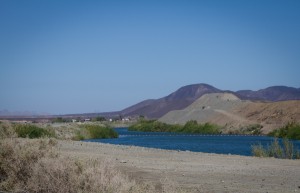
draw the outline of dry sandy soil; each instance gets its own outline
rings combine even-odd
[[[59,141],[59,148],[62,154],[67,156],[76,157],[80,159],[93,159],[108,160],[122,171],[134,179],[143,181],[147,183],[153,183],[159,191],[161,184],[166,184],[183,188],[187,192],[280,192],[284,193],[293,192],[300,192],[300,160],[286,160],[271,158],[261,158],[231,155],[224,155],[201,153],[164,150],[129,146],[114,145],[88,142]]]
[[[293,122],[300,123],[300,102],[299,100],[295,101],[288,101],[272,102],[268,102],[262,103],[264,102],[249,103],[243,107],[238,108],[231,112],[235,113],[233,114],[238,114],[243,117],[251,121],[256,122],[264,126],[263,131],[265,133],[267,133],[271,131],[276,128],[279,128],[285,125],[290,122]]]

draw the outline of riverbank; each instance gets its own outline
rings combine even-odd
[[[76,157],[80,159],[94,159],[107,160],[113,164],[130,177],[136,180],[154,184],[159,189],[162,184],[172,187],[180,187],[187,191],[196,192],[291,192],[300,191],[300,184],[299,180],[300,168],[300,160],[286,160],[270,158],[260,158],[230,155],[211,154],[182,151],[175,151],[129,146],[115,145],[89,142],[69,141],[58,141],[59,148],[63,155],[67,156]]]

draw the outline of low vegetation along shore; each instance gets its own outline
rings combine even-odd
[[[175,124],[177,125],[168,124],[153,120],[140,120],[139,122],[129,127],[129,130],[132,131],[154,132],[176,132],[183,133],[204,134],[220,134],[221,132],[220,127],[216,125],[210,123],[200,124],[196,122],[198,121],[188,121],[185,125],[181,125]]]
[[[283,138],[293,139],[296,140],[300,140],[300,124],[292,123],[288,123],[286,126],[282,127],[271,132],[267,135],[274,137]]]
[[[76,140],[93,139],[98,138],[96,139],[107,138],[117,138],[118,134],[112,127],[98,123],[81,124],[73,123],[65,123],[43,124],[28,124],[12,123],[4,122],[0,124],[2,128],[2,133],[4,133],[8,130],[13,130],[18,137],[23,138],[31,138],[29,139],[46,137],[48,138],[67,139]]]
[[[239,134],[254,135],[260,135],[262,126],[258,124],[256,124],[245,126],[237,130],[231,130],[227,131],[224,133],[224,131],[221,126],[211,123],[207,123],[201,124],[194,120],[191,120],[187,122],[183,125],[177,124],[169,124],[157,121],[158,120],[149,120],[141,119],[136,123],[130,126],[129,130],[133,131],[154,132],[176,132],[181,133],[202,134],[219,134],[223,133],[226,134],[235,135]]]
[[[130,131],[154,132],[177,132],[181,133],[204,134],[219,134],[223,133],[222,127],[211,123],[207,123],[201,124],[194,120],[188,121],[184,125],[176,124],[169,124],[157,121],[158,120],[150,120],[140,119],[138,122],[128,127]],[[272,131],[267,135],[276,138],[284,138],[296,140],[300,140],[300,124],[293,123],[289,123],[285,126]],[[259,135],[263,134],[261,132],[262,126],[258,124],[254,124],[245,126],[237,130],[232,131],[230,130],[224,133],[227,134],[236,135],[236,134]]]

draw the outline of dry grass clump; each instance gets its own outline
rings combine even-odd
[[[57,156],[57,154],[51,150],[54,145],[56,141],[50,140],[26,141],[18,139],[5,139],[0,141],[0,189],[8,191],[14,191],[18,192],[26,189],[28,182],[32,175],[32,171],[38,161],[42,158],[46,157],[50,158],[54,160]]]
[[[70,140],[74,139],[76,135],[79,131],[80,129],[80,125],[76,123],[53,123],[51,124],[42,124],[38,125],[48,130],[51,130],[55,132],[55,135],[57,139],[66,140]]]
[[[96,161],[93,161],[82,163],[78,161],[73,161],[70,159],[60,158],[53,160],[44,158],[40,160],[38,164],[34,168],[32,177],[28,180],[28,190],[35,192],[44,192],[45,189],[48,192],[58,192],[56,193],[77,192],[87,193],[89,192],[93,193],[100,192],[109,192],[114,193],[129,192],[135,186],[135,182],[131,181],[120,173],[107,163],[100,163]]]
[[[57,153],[56,145],[56,141],[52,139],[25,140],[19,139],[4,139],[0,141],[0,190],[5,191],[17,192],[48,193],[87,193],[106,192],[117,193],[130,192],[134,193],[143,192],[155,192],[153,186],[136,184],[136,182],[130,179],[115,169],[108,162],[90,161],[83,161],[73,160],[70,158],[64,157]]]
[[[269,145],[267,147],[263,147],[261,144],[255,145],[252,146],[252,154],[257,157],[273,157],[283,159],[300,159],[300,153],[298,149],[294,149],[293,143],[287,139],[283,139],[282,144],[282,146],[277,139],[276,137],[273,142]]]
[[[17,137],[17,135],[14,129],[10,123],[11,122],[5,121],[1,121],[0,124],[0,139],[7,138],[12,138]]]

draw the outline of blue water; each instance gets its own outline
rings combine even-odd
[[[127,145],[131,145],[145,147],[164,149],[185,151],[204,152],[208,153],[229,154],[243,155],[248,156],[252,155],[251,152],[251,146],[259,144],[266,146],[272,142],[273,142],[274,138],[265,136],[245,136],[223,135],[196,135],[160,132],[142,132],[130,131],[126,128],[117,128],[115,129],[119,134],[119,138],[111,139],[94,139],[86,140],[84,141],[107,143],[112,144]],[[300,149],[300,141],[293,141],[294,147]]]

